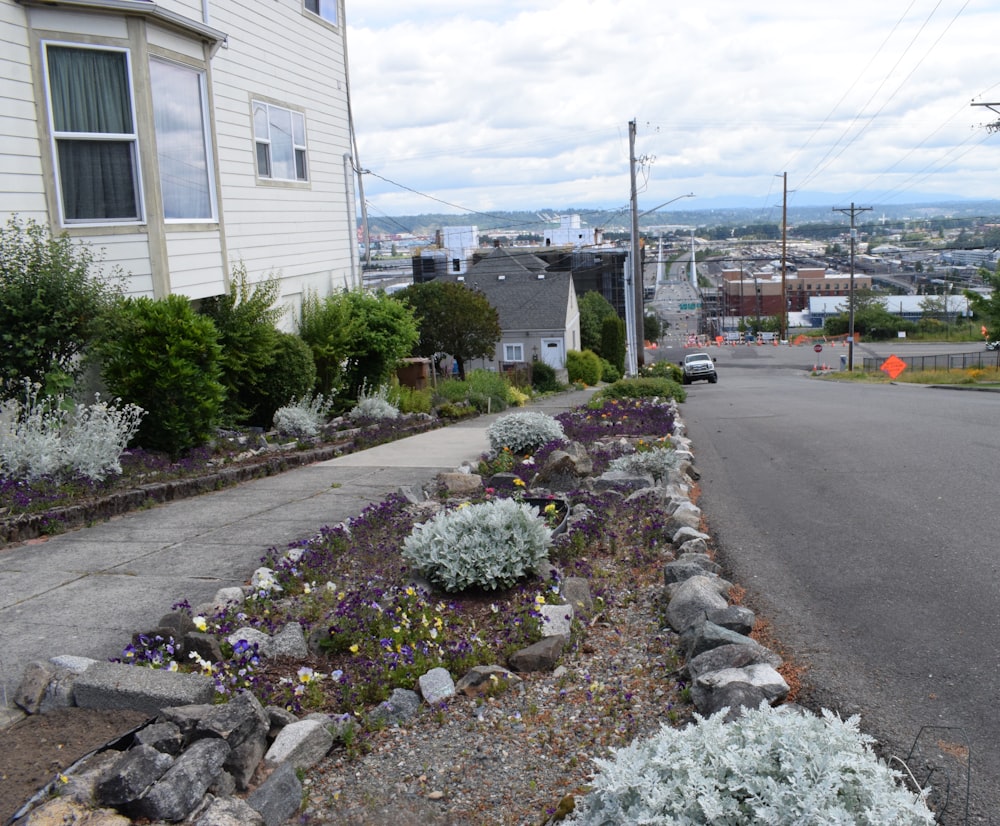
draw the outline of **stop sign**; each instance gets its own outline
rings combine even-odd
[[[813,350],[817,353],[818,353],[822,352],[822,348],[823,349],[821,344],[817,343],[818,344],[815,344]]]

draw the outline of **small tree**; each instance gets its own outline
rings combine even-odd
[[[617,317],[616,309],[597,291],[587,291],[578,301],[580,316],[581,338],[581,350],[591,350],[606,357],[604,353],[600,353],[602,324],[607,317]]]
[[[204,443],[212,436],[219,422],[225,393],[222,383],[221,350],[216,329],[211,319],[196,314],[183,296],[171,295],[159,301],[144,297],[126,299],[110,316],[96,347],[100,360],[102,376],[112,393],[127,403],[137,404],[147,412],[139,428],[136,440],[142,447],[169,452],[173,457]]]
[[[332,294],[321,300],[314,294],[307,295],[302,307],[300,322],[300,335],[312,350],[317,371],[317,391],[328,397],[337,393],[353,403],[365,385],[376,387],[388,381],[399,362],[409,354],[419,338],[417,323],[410,308],[402,302],[383,293],[373,295],[357,291]]]
[[[616,315],[605,317],[602,323],[600,353],[604,359],[614,367],[620,376],[625,371],[626,341],[625,323]]]
[[[202,302],[201,313],[211,318],[217,328],[222,349],[222,381],[227,391],[223,411],[224,418],[233,423],[266,424],[260,417],[268,369],[276,358],[278,335],[276,325],[284,311],[277,303],[280,289],[278,279],[272,275],[255,284],[249,281],[245,266],[242,262],[232,268],[229,293],[208,298]]]
[[[419,340],[413,352],[424,357],[433,358],[442,352],[455,357],[461,379],[466,377],[465,363],[473,358],[492,358],[501,333],[497,311],[483,296],[456,282],[431,281],[412,285],[400,293],[400,297],[412,307],[418,320]]]
[[[661,319],[657,315],[650,313],[645,313],[643,320],[643,333],[645,341],[656,342],[665,332],[669,327],[669,322]]]
[[[1000,271],[991,274],[987,272],[983,272],[984,280],[993,286],[993,291],[988,298],[975,292],[966,291],[965,295],[968,299],[972,311],[980,318],[982,326],[986,328],[985,338],[991,341],[1000,338]]]
[[[20,391],[20,380],[25,378],[43,385],[48,393],[62,390],[80,369],[80,357],[98,327],[98,321],[123,291],[120,274],[116,272],[108,277],[93,272],[97,260],[90,248],[73,243],[66,234],[54,238],[46,228],[30,220],[22,224],[14,216],[0,231],[0,396]]]

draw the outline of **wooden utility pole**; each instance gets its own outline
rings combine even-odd
[[[788,340],[788,307],[786,281],[787,259],[787,171],[783,175],[782,235],[781,282],[781,299],[782,305],[779,329],[779,340]]]
[[[631,210],[630,265],[625,277],[624,288],[624,300],[627,350],[626,355],[626,375],[635,376],[641,360],[639,359],[636,314],[636,282],[642,290],[642,272],[640,260],[635,144],[636,134],[636,121],[632,119],[629,123],[630,198]]]
[[[872,207],[858,207],[852,202],[849,208],[836,208],[832,210],[850,215],[850,278],[849,293],[848,366],[848,373],[853,372],[854,335],[855,313],[855,258],[856,236],[855,219],[857,212],[872,211]]]

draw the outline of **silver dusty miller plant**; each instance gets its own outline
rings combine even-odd
[[[328,400],[321,394],[314,395],[308,394],[301,398],[293,398],[289,404],[278,409],[275,413],[273,419],[274,427],[278,432],[300,438],[308,438],[315,437],[326,422],[333,403],[332,399]]]
[[[472,588],[495,590],[510,587],[545,560],[551,545],[552,532],[538,515],[537,508],[512,499],[498,499],[441,512],[427,522],[417,525],[403,542],[402,553],[404,559],[420,571],[429,582],[449,592],[457,592]]]
[[[665,725],[658,734],[617,750],[612,758],[595,760],[599,768],[590,793],[580,799],[566,826],[625,826],[659,823],[681,826],[796,826],[807,823],[828,826],[915,826],[937,822],[922,797],[899,785],[899,775],[876,758],[870,747],[873,740],[860,732],[857,716],[844,721],[826,709],[820,717],[790,709],[773,709],[765,703],[757,709],[749,709],[735,721],[726,724],[724,711],[706,719],[695,714],[696,723],[678,730]]]
[[[656,482],[662,482],[668,478],[671,471],[677,469],[680,465],[680,461],[675,450],[669,448],[655,447],[654,448],[625,455],[612,460],[609,464],[609,470],[646,475],[652,476]]]
[[[488,427],[487,434],[491,446],[494,451],[500,451],[506,448],[516,454],[529,453],[551,441],[565,439],[565,434],[561,423],[547,414],[535,412],[516,412],[499,418]]]
[[[348,417],[353,420],[364,419],[397,419],[401,413],[398,408],[390,399],[390,389],[388,385],[382,384],[370,393],[366,385],[362,385],[357,404],[348,412]]]
[[[48,398],[40,395],[40,384],[24,383],[24,401],[12,398],[0,403],[0,477],[29,480],[44,476],[79,475],[99,482],[109,474],[121,473],[120,457],[137,431],[145,411],[137,405],[103,401],[97,395],[93,404],[70,404],[62,395]]]

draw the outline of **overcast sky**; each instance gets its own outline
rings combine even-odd
[[[791,204],[902,204],[927,196],[1000,198],[1000,137],[982,127],[1000,116],[971,102],[1000,102],[1000,4],[994,0],[773,0],[767,4],[742,0],[424,0],[351,0],[346,4],[353,110],[367,199],[374,215],[555,208],[615,208],[629,201],[628,121],[636,120],[640,210],[692,191],[697,197],[678,201],[670,207],[702,209],[733,201],[767,210],[780,207],[783,172],[787,172]]]

